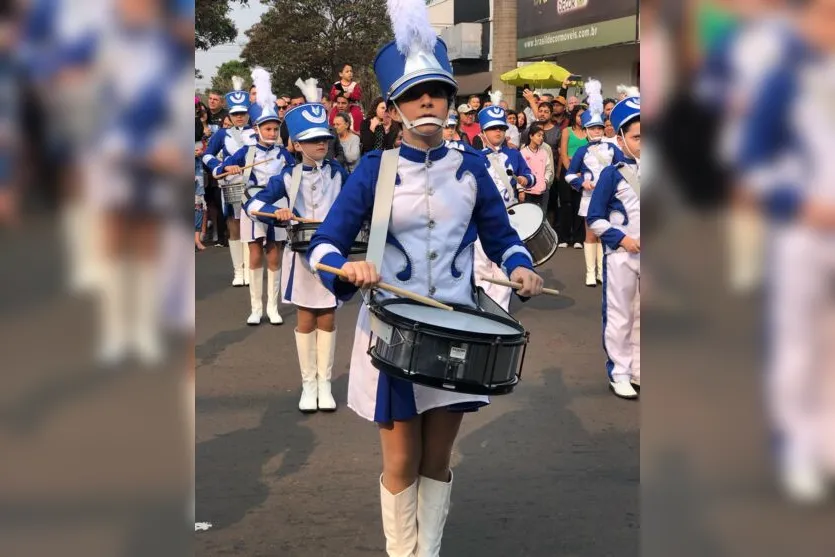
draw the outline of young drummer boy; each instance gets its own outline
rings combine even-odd
[[[606,367],[612,392],[620,398],[633,399],[639,397],[635,387],[640,387],[640,166],[641,145],[640,124],[640,101],[638,97],[629,97],[619,102],[611,112],[611,121],[617,132],[618,142],[625,159],[603,170],[592,193],[587,216],[587,225],[601,240],[605,251],[603,269],[603,341],[607,358]]]

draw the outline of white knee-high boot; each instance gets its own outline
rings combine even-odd
[[[100,285],[100,337],[99,358],[102,363],[110,365],[120,362],[127,354],[129,334],[129,320],[127,298],[127,262],[122,259],[111,259],[103,262]]]
[[[276,325],[282,324],[283,320],[278,310],[280,293],[281,269],[274,271],[268,269],[267,274],[268,280],[267,287],[268,291],[267,310],[267,315],[271,324]]]
[[[250,282],[250,275],[249,252],[249,243],[241,241],[243,268],[243,280],[245,286],[249,286]]]
[[[160,292],[161,284],[158,266],[155,262],[138,262],[136,266],[135,305],[133,312],[135,319],[134,338],[137,354],[144,363],[151,365],[159,363],[163,356],[159,315],[161,307]]]
[[[602,284],[603,268],[604,252],[602,242],[598,241],[597,245],[596,255],[597,253],[597,270],[596,279],[599,284]]]
[[[247,325],[256,325],[260,324],[263,314],[263,268],[251,269],[250,276],[250,282],[249,286],[251,305],[251,313],[247,320]]]
[[[583,243],[586,270],[585,277],[585,285],[591,287],[596,287],[596,272],[595,268],[597,256],[597,248],[595,244],[591,243]]]
[[[418,504],[417,509],[418,541],[415,557],[439,557],[445,523],[448,515],[453,478],[451,469],[449,482],[442,482],[422,476],[419,477],[418,488]]]
[[[321,330],[317,330],[317,374],[318,406],[319,410],[328,411],[334,411],[336,408],[336,404],[332,394],[331,387],[332,369],[334,361],[336,342],[336,329],[331,332]]]
[[[302,380],[302,392],[299,404],[299,410],[303,412],[317,412],[317,330],[310,333],[301,333],[296,330],[295,334],[300,368]]]
[[[241,247],[241,240],[233,240],[229,239],[229,249],[233,267],[233,277],[232,286],[239,287],[244,285],[243,249]]]
[[[389,492],[383,485],[381,474],[380,479],[380,495],[383,527],[386,540],[386,552],[389,557],[415,557],[418,543],[418,481],[396,495]]]

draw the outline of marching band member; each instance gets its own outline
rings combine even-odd
[[[583,126],[587,132],[588,143],[580,147],[573,156],[565,178],[566,182],[573,188],[582,193],[578,215],[586,218],[593,190],[603,169],[618,162],[622,158],[619,154],[620,150],[610,143],[604,141],[603,100],[600,81],[589,80],[586,86],[588,92],[589,109],[582,114],[581,118]],[[593,231],[586,227],[584,250],[586,270],[585,283],[587,287],[596,287],[598,282],[602,284],[603,264],[603,251],[602,246]]]
[[[276,219],[261,216],[255,217],[271,226],[277,220],[283,225],[289,222],[292,215],[320,221],[326,216],[347,178],[347,172],[337,161],[326,159],[328,140],[335,140],[327,125],[327,112],[325,106],[319,103],[315,78],[299,84],[308,102],[286,112],[285,121],[296,152],[302,154],[301,173],[298,166],[288,166],[278,175],[271,178],[266,188],[248,201],[244,208],[248,215],[252,210],[276,214]],[[337,408],[331,392],[331,378],[336,345],[335,313],[337,298],[324,287],[304,256],[291,250],[285,250],[283,264],[285,271],[282,282],[283,302],[297,305],[297,326],[295,334],[302,379],[302,393],[298,409],[303,412],[332,411]],[[280,208],[273,204],[280,199],[285,199],[288,205],[292,202],[292,208]],[[298,177],[299,182],[294,184],[294,177]]]
[[[542,292],[542,279],[534,272],[531,257],[509,223],[504,203],[489,175],[483,155],[469,149],[457,149],[443,143],[442,129],[457,88],[445,46],[429,23],[424,0],[389,0],[388,9],[397,39],[381,48],[373,65],[391,117],[403,125],[403,140],[397,158],[390,159],[379,150],[368,153],[348,180],[312,240],[307,255],[313,269],[320,262],[343,270],[349,279],[343,283],[332,273],[316,271],[325,286],[340,300],[347,300],[360,288],[369,288],[382,280],[443,301],[476,307],[473,285],[473,243],[480,236],[486,253],[514,280],[523,284],[520,296],[532,296]],[[348,404],[358,415],[379,425],[383,459],[380,491],[383,525],[388,556],[438,556],[449,506],[452,482],[449,457],[464,413],[488,404],[487,397],[434,389],[390,377],[374,368],[367,352],[370,338],[370,312],[365,304],[360,309],[350,368]],[[349,247],[364,222],[371,216],[380,174],[389,175],[397,186],[382,185],[393,194],[386,241],[379,266],[372,261],[347,261]]]
[[[520,203],[525,200],[525,190],[530,189],[535,183],[535,177],[520,152],[507,146],[505,139],[508,127],[505,110],[498,105],[501,98],[501,91],[489,94],[493,105],[482,109],[478,114],[478,118],[481,131],[479,138],[484,146],[482,150],[488,161],[487,169],[507,208],[517,202],[517,192]],[[478,286],[504,309],[508,311],[512,292],[511,288],[484,281],[481,277],[503,280],[508,280],[501,268],[491,260],[484,251],[480,239],[475,242],[475,271]]]
[[[835,442],[832,430],[832,369],[827,357],[831,344],[832,286],[835,276],[835,160],[813,129],[833,123],[830,101],[835,89],[831,76],[835,74],[835,66],[829,53],[833,47],[831,3],[820,0],[808,1],[798,15],[797,39],[791,39],[781,60],[764,78],[744,122],[739,153],[740,182],[762,212],[768,226],[765,240],[770,262],[767,280],[768,352],[764,377],[768,416],[773,435],[777,469],[784,493],[796,504],[820,504],[830,498],[835,469]]]
[[[280,122],[275,109],[275,97],[271,90],[270,75],[262,68],[255,68],[251,74],[256,88],[257,104],[249,108],[256,116],[254,123],[257,136],[256,144],[241,148],[233,155],[214,168],[213,175],[217,176],[224,173],[243,174],[244,184],[260,189],[264,188],[272,176],[279,174],[285,166],[294,162],[292,155],[277,143]],[[268,267],[268,292],[267,315],[272,325],[283,324],[278,308],[281,254],[287,235],[283,228],[250,219],[246,214],[241,214],[241,240],[249,246],[251,313],[247,320],[248,325],[259,325],[263,317],[263,252],[266,252]],[[252,197],[247,190],[246,197]]]
[[[202,158],[203,164],[211,171],[221,164],[221,160],[235,154],[242,148],[256,143],[254,131],[248,126],[250,104],[248,94],[243,89],[243,79],[238,76],[232,76],[234,90],[226,94],[226,103],[232,128],[222,128],[212,135]],[[223,200],[223,214],[226,219],[229,232],[229,248],[233,266],[233,278],[232,285],[238,287],[249,284],[248,272],[249,266],[249,247],[240,241],[240,210]],[[219,181],[222,187],[240,183],[240,176],[232,175]],[[244,248],[247,252],[244,258]]]
[[[640,387],[640,200],[640,165],[641,147],[640,124],[640,97],[629,97],[619,102],[611,112],[611,122],[618,134],[618,141],[624,159],[603,169],[592,192],[588,208],[587,225],[606,247],[603,263],[603,339],[607,360],[606,367],[610,381],[610,387],[616,396],[629,399],[637,398],[636,386]]]

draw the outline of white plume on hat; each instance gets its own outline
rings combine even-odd
[[[496,90],[498,91],[491,91],[489,94],[490,101],[495,105],[498,106],[501,101],[503,97],[503,94],[501,90]]]
[[[304,80],[298,78],[295,83],[295,84],[301,91],[307,102],[312,103],[316,103],[321,101],[318,88],[317,89],[318,81],[316,78],[311,78]]]
[[[430,24],[425,0],[387,0],[387,10],[391,20],[397,48],[400,53],[408,57],[411,50],[422,50],[430,53],[434,51],[437,41],[437,33]]]
[[[633,86],[629,86],[622,84],[617,86],[616,90],[619,95],[623,95],[626,97],[632,97],[641,96],[638,87]]]
[[[235,75],[237,76],[232,76],[231,80],[233,85],[233,89],[234,91],[238,91],[243,90],[244,80],[242,77]]]
[[[593,115],[601,115],[604,110],[603,106],[602,85],[600,81],[591,79],[585,83],[585,90],[588,95],[587,100],[589,109]]]
[[[277,99],[272,92],[271,85],[271,78],[269,73],[262,67],[256,67],[252,72],[253,83],[256,88],[256,102],[263,110],[272,109]]]

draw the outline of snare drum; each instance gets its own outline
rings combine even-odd
[[[557,235],[548,222],[542,209],[538,205],[531,203],[519,203],[511,206],[507,210],[511,226],[516,230],[532,257],[534,266],[542,265],[550,259],[556,251],[558,244]]]
[[[308,250],[311,240],[318,228],[320,224],[306,223],[297,223],[288,226],[288,233],[290,244],[290,249],[295,252],[304,253]],[[358,234],[350,249],[349,253],[353,255],[366,253],[368,245],[370,230],[368,223],[365,223]]]
[[[244,193],[244,186],[242,182],[231,184],[220,184],[221,190],[222,200],[224,204],[233,207],[234,214],[234,218],[239,219],[242,205],[242,201]]]
[[[407,299],[398,298],[372,302],[370,306],[372,335],[370,339],[369,353],[373,366],[391,376],[430,387],[467,394],[482,395],[497,395],[510,393],[519,381],[529,334],[518,322],[499,308],[499,313],[459,306],[452,312],[428,306]]]

